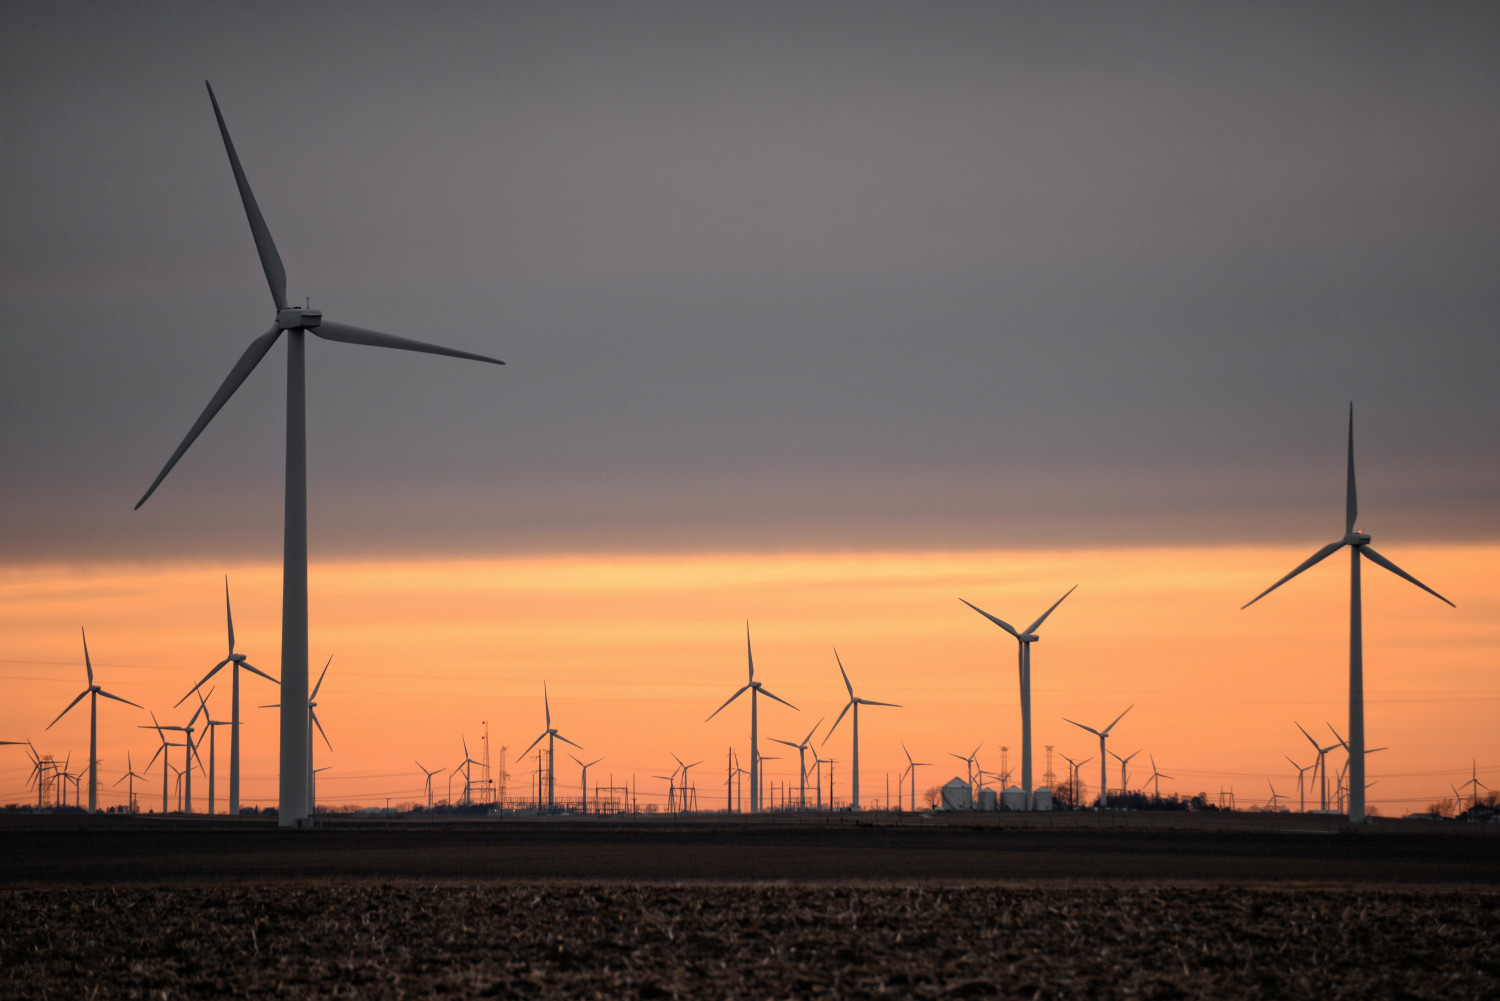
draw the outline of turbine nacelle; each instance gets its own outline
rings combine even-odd
[[[229,660],[237,664],[244,663],[247,659],[247,655],[235,653],[230,655]]]
[[[295,330],[316,328],[321,324],[322,314],[320,310],[303,307],[288,307],[279,310],[276,316],[275,323],[278,330]]]
[[[1354,546],[1370,544],[1371,540],[1371,536],[1367,533],[1351,531],[1342,540],[1344,544]]]
[[[1016,637],[1020,643],[1033,643],[1039,641],[1039,635],[1032,633],[1027,633],[1023,634],[1020,634]]]

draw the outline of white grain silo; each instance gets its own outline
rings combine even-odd
[[[1001,809],[1005,811],[1026,811],[1026,794],[1020,787],[1012,785],[1006,788],[1001,795]]]
[[[959,777],[955,777],[942,787],[941,791],[943,808],[951,810],[969,810],[973,808],[971,788],[966,779]]]
[[[997,793],[993,788],[987,787],[981,787],[979,791],[979,810],[992,812],[997,809]]]
[[[1049,787],[1044,786],[1035,790],[1033,797],[1033,809],[1039,811],[1049,811],[1053,809],[1054,805],[1052,792]]]

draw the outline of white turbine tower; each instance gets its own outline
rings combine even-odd
[[[228,655],[211,669],[204,678],[179,700],[178,705],[227,665],[233,665],[231,675],[232,680],[230,750],[229,810],[231,816],[239,816],[240,766],[240,681],[239,670],[243,668],[275,684],[280,684],[277,680],[249,663],[244,655],[235,652],[235,635],[233,626],[228,584],[226,575],[225,580],[226,615],[228,635]]]
[[[544,705],[546,728],[520,755],[521,759],[545,737],[548,741],[548,761],[547,772],[548,794],[547,799],[549,813],[554,809],[555,797],[555,740],[559,740],[581,750],[583,748],[562,735],[552,726],[550,718],[550,703],[545,682],[544,683]]]
[[[859,784],[859,705],[902,707],[897,704],[886,703],[863,699],[855,696],[850,682],[835,648],[835,654],[839,669],[849,695],[849,700],[822,742],[825,744],[846,714],[853,708],[853,722],[852,809],[860,810]]]
[[[961,601],[1017,639],[1022,721],[1022,785],[1026,802],[1025,810],[1030,810],[1032,805],[1031,718],[1030,646],[1039,640],[1036,632],[1051,613],[1077,588],[1073,586],[1023,632],[1019,632],[1008,623],[960,598]]]
[[[200,704],[207,718],[205,722],[206,734],[210,744],[210,758],[208,768],[208,814],[214,815],[216,807],[216,745],[215,728],[224,725],[238,725],[231,721],[220,721],[212,719],[206,703],[206,699],[200,690],[196,690],[200,700]],[[215,689],[211,689],[209,693],[210,698]],[[230,815],[238,815],[233,810]],[[199,746],[203,740],[200,736]]]
[[[95,683],[86,642],[86,634],[81,627],[88,683],[88,687],[73,700],[46,729],[49,729],[64,716],[86,696],[90,697],[90,757],[88,769],[89,783],[89,801],[88,812],[92,813],[97,811],[97,699],[100,695],[139,708],[143,707],[105,691]]]
[[[1116,724],[1133,708],[1133,703],[1111,723],[1101,731],[1069,719],[1063,718],[1068,722],[1098,736],[1100,741],[1101,775],[1100,806],[1103,807],[1107,806],[1107,763],[1109,755],[1106,745],[1107,736]]]
[[[751,768],[750,772],[751,790],[751,813],[758,813],[761,807],[760,784],[760,756],[758,750],[758,696],[762,694],[798,711],[797,707],[775,695],[754,679],[753,653],[751,647],[749,628],[747,621],[746,629],[748,676],[747,685],[738,690],[704,721],[707,722],[747,691],[751,691]]]
[[[331,744],[316,715],[317,696],[331,662],[331,655],[306,701],[304,732],[306,736],[305,758],[307,765],[307,773],[305,777],[305,786],[307,797],[304,808],[307,817],[315,817],[315,776],[317,772],[327,769],[314,769],[313,741],[312,736],[314,728],[322,736],[328,749],[332,751]],[[282,703],[265,705],[259,708],[282,708],[287,700],[283,699]],[[285,711],[281,719],[285,721]],[[283,752],[283,763],[286,758]]]
[[[1349,719],[1351,758],[1350,793],[1348,817],[1351,823],[1363,823],[1365,818],[1364,748],[1365,744],[1362,651],[1362,613],[1360,563],[1361,556],[1428,592],[1450,606],[1454,604],[1369,547],[1371,536],[1355,529],[1358,511],[1354,459],[1353,432],[1353,409],[1351,401],[1349,409],[1346,500],[1346,524],[1343,538],[1327,545],[1242,607],[1247,608],[1275,589],[1345,546],[1350,548],[1350,567]]]
[[[210,86],[209,93],[229,161],[277,312],[271,328],[251,342],[169,460],[135,507],[142,506],[194,441],[285,332],[288,342],[282,651],[282,682],[289,693],[280,702],[279,826],[300,827],[308,823],[308,785],[312,771],[304,750],[310,746],[307,714],[303,711],[309,679],[308,646],[306,457],[305,333],[311,333],[326,340],[422,352],[501,364],[495,359],[322,319],[322,311],[286,304],[286,272],[267,226],[255,200]]]

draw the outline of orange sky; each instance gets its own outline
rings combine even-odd
[[[433,768],[458,764],[463,734],[477,757],[483,720],[489,721],[494,760],[509,746],[513,788],[526,789],[531,769],[513,759],[543,728],[542,681],[549,683],[555,726],[601,762],[590,783],[636,777],[642,799],[663,800],[672,754],[706,763],[694,772],[701,805],[721,806],[727,746],[747,760],[748,704],[704,719],[745,681],[744,620],[750,619],[759,680],[802,711],[762,702],[762,753],[777,754],[768,737],[798,739],[846,701],[831,648],[837,646],[859,695],[904,706],[861,711],[862,795],[881,798],[903,764],[900,741],[933,767],[921,770],[920,789],[964,771],[948,754],[980,748],[981,766],[997,770],[1003,743],[1019,767],[1015,642],[958,602],[960,596],[1022,627],[1076,582],[1080,587],[1044,626],[1032,660],[1037,785],[1047,742],[1075,758],[1097,754],[1097,740],[1062,721],[1064,714],[1099,727],[1134,702],[1111,749],[1144,752],[1131,767],[1132,787],[1149,775],[1148,753],[1172,776],[1162,791],[1234,790],[1241,805],[1265,801],[1268,775],[1281,793],[1295,794],[1295,776],[1282,756],[1310,760],[1294,719],[1322,738],[1347,722],[1347,558],[1338,555],[1245,612],[1238,607],[1310,553],[1307,547],[1006,552],[739,554],[313,564],[311,571],[312,661],[334,658],[318,709],[335,751],[317,746],[320,803],[380,805],[417,799],[423,786],[413,758]],[[240,652],[279,675],[279,565],[13,566],[0,569],[0,673],[9,695],[0,708],[0,739],[31,739],[43,753],[87,757],[87,702],[48,732],[43,727],[86,685],[77,628],[86,625],[98,682],[178,723],[172,704],[225,653],[221,574],[230,574]],[[1493,718],[1499,696],[1500,586],[1493,573],[1500,547],[1392,546],[1381,551],[1458,604],[1456,611],[1368,564],[1365,573],[1367,724],[1370,746],[1391,746],[1370,760],[1371,802],[1385,814],[1420,809],[1467,777],[1470,758],[1480,758],[1480,780],[1500,787]],[[245,688],[245,802],[275,804],[276,713],[252,707],[279,698],[270,684],[250,677]],[[123,803],[125,786],[113,787],[129,751],[139,766],[156,748],[143,711],[100,701],[101,803]],[[27,800],[25,749],[0,747],[0,803]],[[838,795],[848,797],[849,720],[821,750],[838,759]],[[579,768],[559,748],[559,795],[576,795]],[[795,757],[767,763],[771,778],[795,785]],[[227,785],[227,740],[220,740],[220,810]],[[213,697],[216,717],[229,717],[227,681]],[[156,772],[140,802],[159,806]],[[1097,789],[1097,761],[1084,773],[1091,792]]]

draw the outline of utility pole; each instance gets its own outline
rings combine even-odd
[[[483,729],[482,733],[484,786],[489,792],[493,806],[493,787],[491,780],[489,737],[488,723],[485,719],[482,723]]]

